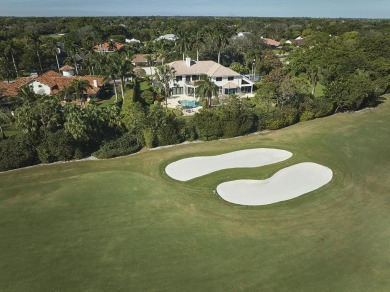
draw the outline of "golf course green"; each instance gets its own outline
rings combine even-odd
[[[107,160],[89,160],[41,166],[0,173],[0,291],[390,291],[390,100],[374,108],[352,113],[345,113],[301,123],[281,130],[212,142],[194,143],[147,151],[125,157]],[[269,205],[252,207],[229,204],[215,193],[216,186],[227,181],[241,179],[266,179],[281,169],[302,162],[313,162],[329,167],[333,172],[333,179],[321,188],[291,200]],[[292,152],[293,156],[285,161],[261,167],[222,170],[185,182],[176,181],[165,174],[164,169],[170,163],[186,157],[213,155],[250,148],[275,148]]]

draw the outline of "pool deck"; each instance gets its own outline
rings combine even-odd
[[[168,103],[168,107],[171,108],[176,108],[179,106],[181,106],[179,102],[180,101],[184,100],[193,101],[199,101],[193,97],[191,97],[184,95],[174,95],[170,97],[169,97],[167,101]],[[183,109],[182,111],[184,115],[192,115],[199,111],[202,107],[203,106],[200,106],[189,109]]]
[[[199,100],[193,97],[184,95],[173,95],[167,99],[168,107],[171,108],[177,108],[179,105],[181,108],[179,101],[185,100],[192,101],[199,101]],[[194,107],[195,108],[185,109],[183,107],[182,111],[184,115],[192,115],[199,111],[202,107],[201,104],[200,106]],[[244,94],[240,95],[240,98],[249,98],[254,96],[254,94],[251,94],[247,93],[249,94]]]

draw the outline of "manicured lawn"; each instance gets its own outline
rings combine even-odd
[[[390,100],[376,108],[354,113],[338,114],[330,117],[302,123],[279,131],[227,140],[183,145],[141,153],[127,157],[103,161],[86,161],[37,167],[0,174],[0,291],[346,291],[389,291],[390,280]],[[284,167],[306,161],[312,161],[330,167],[334,173],[334,178],[329,184],[309,194],[278,204],[255,207],[235,206],[220,199],[214,192],[216,186],[223,181],[244,178],[264,179]],[[284,149],[293,152],[293,157],[281,163],[255,169],[225,170],[184,183],[171,180],[163,171],[167,164],[177,159],[194,155],[215,154],[256,147],[268,147]]]

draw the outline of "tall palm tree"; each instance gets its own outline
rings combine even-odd
[[[105,84],[109,84],[112,80],[115,96],[115,101],[117,104],[118,100],[118,95],[116,85],[116,80],[118,77],[118,73],[117,68],[112,62],[108,62],[104,67],[102,72],[104,77],[104,82]]]
[[[86,93],[89,88],[93,88],[91,84],[87,80],[79,78],[75,78],[77,79],[72,80],[71,87],[73,88],[75,95],[76,99],[80,100],[80,102],[81,108],[85,102],[84,93],[85,91]]]
[[[209,34],[214,44],[218,49],[218,64],[220,64],[220,59],[221,53],[226,47],[229,43],[229,37],[227,32],[221,25],[217,25],[215,28],[209,31]]]
[[[55,57],[57,68],[58,72],[60,72],[60,66],[58,56],[57,40],[53,38],[45,38],[43,42],[42,48],[44,52],[48,53],[44,55],[50,55]]]
[[[156,67],[156,71],[154,77],[155,77],[155,81],[165,99],[165,105],[167,109],[167,99],[169,96],[171,91],[170,90],[170,84],[175,78],[175,69],[171,67],[168,65],[162,65],[164,66],[160,66]]]
[[[122,98],[124,98],[124,92],[126,91],[125,88],[126,80],[128,77],[132,77],[134,76],[134,72],[133,71],[134,67],[130,60],[127,60],[127,59],[120,56],[121,57],[116,65],[118,74],[121,81]]]
[[[219,92],[219,88],[211,79],[211,78],[206,75],[202,75],[198,81],[196,83],[197,88],[196,89],[196,95],[200,97],[202,99],[207,99],[207,105],[209,109],[211,106],[211,100],[213,96],[218,97]]]
[[[146,56],[145,54],[145,59],[148,64],[148,65],[150,69],[150,75],[152,75],[152,67],[154,60],[152,55],[151,54],[147,54]]]
[[[31,32],[27,34],[27,40],[33,47],[36,52],[38,59],[40,68],[40,72],[42,75],[43,71],[42,64],[40,55],[39,50],[40,52],[40,46],[42,43],[40,36],[37,32]]]
[[[199,50],[201,45],[204,44],[205,44],[204,33],[203,31],[199,29],[194,36],[193,41],[194,46],[195,44],[196,50],[196,56],[198,62],[199,60]]]
[[[18,68],[17,68],[15,60],[14,55],[16,52],[16,47],[15,42],[11,39],[10,39],[5,43],[6,45],[4,50],[4,54],[10,56],[12,56],[11,57],[16,74],[17,77],[19,77],[18,72]]]
[[[175,45],[178,49],[181,54],[182,52],[183,58],[183,62],[185,59],[185,57],[192,46],[193,40],[189,37],[189,33],[186,32],[180,29],[177,29],[176,35],[177,37],[176,43]]]

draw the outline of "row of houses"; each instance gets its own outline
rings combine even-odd
[[[201,75],[208,75],[214,83],[220,88],[220,93],[225,94],[252,93],[253,89],[253,82],[248,78],[224,66],[213,61],[195,61],[188,58],[184,61],[177,61],[167,64],[175,70],[175,78],[170,84],[172,94],[177,95],[196,96],[196,83],[200,78]],[[88,75],[84,76],[75,76],[73,67],[69,66],[60,67],[61,74],[53,71],[48,71],[40,76],[34,77],[28,77],[20,78],[11,83],[0,82],[0,88],[3,96],[16,96],[21,86],[29,85],[32,91],[38,94],[53,95],[57,94],[65,88],[71,86],[73,80],[77,78],[87,80],[91,86],[86,93],[89,98],[98,95],[103,85],[103,80],[101,77]],[[139,62],[144,61],[139,55]]]

